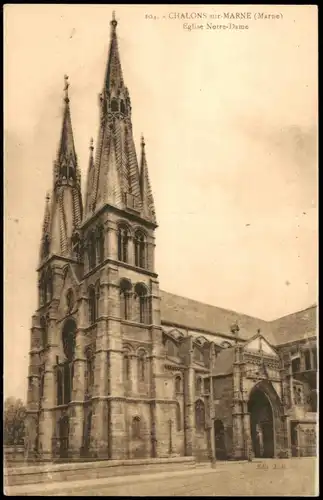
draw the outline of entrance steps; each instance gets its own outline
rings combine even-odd
[[[178,457],[174,458],[145,459],[133,460],[115,460],[97,461],[77,463],[61,463],[59,464],[49,463],[42,465],[33,465],[26,467],[5,467],[4,482],[5,486],[29,485],[33,484],[76,481],[115,477],[118,476],[127,476],[139,474],[145,474],[153,472],[169,472],[178,470],[191,469],[195,468],[196,463],[194,457]]]

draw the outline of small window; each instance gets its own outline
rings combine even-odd
[[[181,393],[182,391],[182,383],[181,378],[180,376],[176,376],[175,381],[175,392],[177,393]]]
[[[132,438],[135,439],[140,439],[141,435],[141,428],[140,430],[141,425],[140,418],[138,417],[134,417],[132,423]]]
[[[181,419],[181,409],[179,404],[177,404],[176,409],[176,421],[177,431],[181,431],[182,424]]]
[[[120,225],[118,229],[118,260],[127,263],[128,261],[128,250],[129,238],[130,236],[129,231],[127,227],[123,225]]]
[[[104,260],[104,229],[102,225],[100,225],[97,229],[97,242],[96,240],[97,246],[97,252],[99,263],[102,263]]]
[[[144,382],[146,378],[146,356],[145,352],[140,352],[138,358],[138,378],[140,382]]]
[[[89,290],[88,294],[89,296],[88,300],[89,306],[89,321],[91,325],[95,323],[96,321],[96,296],[95,291],[93,287],[90,287]]]
[[[130,281],[126,279],[122,279],[120,282],[120,315],[122,319],[127,320],[131,319],[131,297],[132,285]]]
[[[113,98],[115,99],[112,99],[111,104],[111,111],[113,112],[117,112],[118,110],[118,103],[117,99]]]
[[[203,431],[205,428],[205,407],[203,401],[199,400],[195,403],[195,415],[196,429],[199,431]]]
[[[199,377],[196,378],[196,382],[195,389],[196,395],[201,395],[202,391],[202,379]]]
[[[127,382],[131,380],[131,362],[129,353],[125,353],[124,356],[124,371],[125,379]]]
[[[120,103],[120,109],[121,113],[125,114],[125,105],[123,100],[121,100]]]
[[[145,268],[146,266],[146,242],[145,235],[140,231],[136,231],[135,236],[135,265],[138,267]]]

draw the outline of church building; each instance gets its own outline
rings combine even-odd
[[[316,306],[270,322],[180,297],[160,290],[155,262],[155,234],[157,218],[143,137],[137,157],[132,130],[132,106],[129,92],[124,80],[117,40],[117,21],[112,17],[110,47],[100,100],[99,132],[96,144],[90,143],[86,190],[82,197],[80,168],[74,142],[68,80],[66,76],[61,135],[53,173],[52,192],[46,199],[38,270],[38,305],[32,320],[28,378],[26,458],[31,460],[122,459],[192,456],[199,460],[262,457],[308,456],[316,454],[317,379]]]

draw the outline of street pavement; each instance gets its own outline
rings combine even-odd
[[[37,496],[176,496],[314,496],[318,494],[318,479],[317,462],[315,458],[291,458],[293,459],[270,460],[237,463],[231,462],[217,462],[216,468],[212,468],[208,465],[203,465],[191,470],[150,474],[64,483],[25,486],[8,488],[6,492],[9,496],[23,495]]]

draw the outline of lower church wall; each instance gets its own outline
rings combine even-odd
[[[193,455],[197,461],[205,461],[209,459],[209,453],[207,437],[207,431],[199,432],[195,431],[195,435],[193,451]]]
[[[298,437],[299,441],[298,452],[298,456],[302,457],[315,456],[317,455],[317,428],[315,423],[298,423]]]

